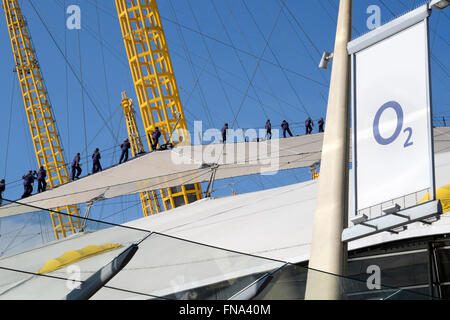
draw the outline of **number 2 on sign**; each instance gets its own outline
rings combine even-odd
[[[374,137],[377,142],[382,145],[386,145],[390,144],[396,140],[400,134],[402,130],[403,124],[403,111],[401,107],[396,101],[391,101],[386,103],[382,106],[380,108],[377,112],[374,119],[373,126],[373,131]],[[393,109],[396,113],[397,117],[397,125],[395,131],[391,136],[387,138],[383,138],[380,133],[379,128],[379,124],[382,113],[389,108]],[[413,143],[411,140],[413,131],[411,127],[408,127],[403,130],[403,132],[408,134],[408,135],[404,144],[404,148],[411,146]]]

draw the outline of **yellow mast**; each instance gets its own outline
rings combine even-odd
[[[155,0],[116,0],[116,5],[123,37],[143,121],[148,144],[151,150],[151,136],[156,127],[160,129],[164,143],[181,144],[190,144],[189,136],[172,65],[157,5]],[[165,189],[161,190],[164,208],[169,209],[193,202],[202,198],[201,184],[192,184],[183,186]]]
[[[145,152],[141,138],[139,134],[136,122],[135,115],[135,111],[132,104],[132,99],[128,98],[125,92],[122,92],[122,103],[121,103],[124,113],[126,121],[128,135],[130,143],[132,156],[134,157],[139,154]],[[145,191],[140,193],[140,197],[144,216],[147,216],[161,212],[160,204],[155,191]]]
[[[43,166],[46,170],[48,187],[53,188],[59,185],[69,182],[68,174],[55,124],[45,86],[37,59],[25,21],[22,15],[18,0],[3,0],[3,7],[5,14],[15,62],[15,71],[18,77],[22,94],[31,135],[39,167]],[[81,228],[77,206],[73,205],[54,209],[50,214],[56,239],[76,233]],[[55,212],[67,213],[63,215]]]

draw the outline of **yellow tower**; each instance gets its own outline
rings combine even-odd
[[[190,144],[189,136],[172,65],[157,5],[155,0],[116,0],[116,5],[123,37],[143,121],[148,144],[151,150],[151,136],[156,127],[160,128],[164,144],[170,143],[176,145],[181,143]],[[202,193],[200,184],[189,185],[171,188],[161,190],[163,203],[166,210],[196,201],[202,198]]]
[[[130,143],[132,156],[134,157],[139,154],[145,152],[141,138],[139,134],[136,122],[135,115],[135,111],[132,104],[132,99],[128,98],[125,92],[122,92],[122,103],[121,103],[124,113],[126,121],[128,135]],[[160,205],[155,191],[146,191],[144,192],[140,192],[140,197],[144,216],[148,216],[157,213],[161,211]]]
[[[15,62],[15,69],[20,85],[31,135],[39,167],[43,166],[46,170],[48,187],[52,188],[70,181],[62,152],[60,143],[47,93],[36,56],[27,27],[17,0],[3,0],[3,7],[5,14]],[[56,239],[75,233],[81,228],[77,206],[68,206],[55,209],[50,213]]]

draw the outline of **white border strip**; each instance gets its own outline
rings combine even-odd
[[[348,43],[347,47],[349,55],[353,54],[362,50],[397,33],[423,20],[429,16],[431,12],[428,8],[428,3],[400,17],[395,19],[388,23],[360,37],[359,37]]]

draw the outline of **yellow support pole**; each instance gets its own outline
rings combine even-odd
[[[137,126],[135,116],[135,111],[133,107],[132,101],[133,100],[127,97],[126,92],[122,92],[122,103],[121,103],[124,113],[126,121],[128,135],[130,143],[132,156],[134,157],[139,154],[145,152],[143,145]],[[161,209],[157,195],[155,191],[145,191],[140,193],[140,197],[144,216],[149,216],[161,212]]]
[[[3,0],[3,4],[15,63],[15,72],[17,73],[33,144],[39,167],[43,166],[47,172],[47,183],[49,189],[68,182],[69,178],[60,143],[47,93],[40,69],[27,27],[20,8],[18,0]],[[56,239],[76,233],[81,229],[77,205],[55,208],[50,214]],[[69,214],[67,215],[58,214],[59,212]]]
[[[181,144],[190,144],[189,136],[172,65],[157,5],[155,0],[116,0],[116,5],[124,42],[137,95],[148,143],[151,150],[151,135],[157,126],[160,130],[164,143]],[[197,184],[189,185],[166,189],[161,191],[164,206],[166,210],[196,201],[202,198],[201,186]]]

